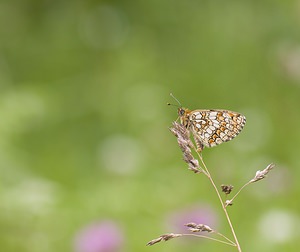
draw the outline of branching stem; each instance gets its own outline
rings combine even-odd
[[[232,246],[236,246],[237,245],[224,236],[223,237],[227,240],[229,240],[229,242],[224,241],[210,237],[208,236],[196,234],[182,234],[182,236],[191,236],[203,238],[219,242],[225,244]],[[218,232],[217,234],[219,234]]]
[[[232,203],[233,201],[240,193],[245,187],[252,183],[250,180],[249,182],[248,182],[242,186],[236,194],[231,198],[230,202]]]
[[[233,236],[235,241],[235,244],[239,252],[242,252],[238,239],[235,233],[235,231],[232,224],[231,220],[229,216],[225,205],[223,202],[222,198],[216,185],[214,182],[213,178],[212,178],[208,169],[202,157],[202,155],[198,154],[200,153],[196,151],[196,152],[200,159],[206,173],[204,174],[207,176],[211,183],[214,188],[215,191],[218,197],[221,204],[223,210],[225,214],[226,218],[231,230]]]

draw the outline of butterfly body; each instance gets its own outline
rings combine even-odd
[[[218,109],[206,110],[191,110],[184,108],[178,108],[178,114],[182,125],[183,125],[192,133],[196,143],[197,147],[197,151],[201,152],[204,147],[213,147],[220,144],[231,140],[239,134],[243,128],[246,122],[246,118],[242,114],[235,112],[227,110]]]

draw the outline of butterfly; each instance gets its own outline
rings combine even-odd
[[[203,109],[191,110],[182,107],[179,101],[171,94],[171,95],[179,104],[178,113],[181,123],[188,131],[192,133],[194,139],[197,147],[197,151],[200,152],[206,147],[213,147],[225,142],[229,141],[236,137],[241,131],[245,125],[246,121],[246,117],[240,113],[228,110],[218,109]]]

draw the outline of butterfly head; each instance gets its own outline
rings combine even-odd
[[[191,111],[189,109],[181,107],[179,107],[178,110],[178,115],[180,119],[181,124],[182,124],[186,127],[188,127],[189,119],[189,115]]]
[[[178,108],[178,113],[179,117],[181,117],[185,115],[186,111],[186,109],[181,107]]]

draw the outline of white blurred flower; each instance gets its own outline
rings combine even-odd
[[[299,217],[288,211],[282,210],[271,210],[263,215],[258,223],[258,229],[261,239],[269,243],[277,244],[280,243],[284,243],[294,239],[297,234],[299,234]]]
[[[285,42],[281,44],[280,45],[277,52],[278,56],[278,60],[282,71],[285,75],[287,77],[297,82],[300,80],[300,70],[299,72],[300,66],[300,45],[290,42]]]
[[[2,205],[10,212],[21,211],[24,213],[30,213],[36,215],[44,215],[49,213],[53,208],[56,203],[57,199],[57,187],[53,183],[39,179],[34,178],[30,178],[25,180],[19,184],[8,188],[2,192],[1,199]]]

